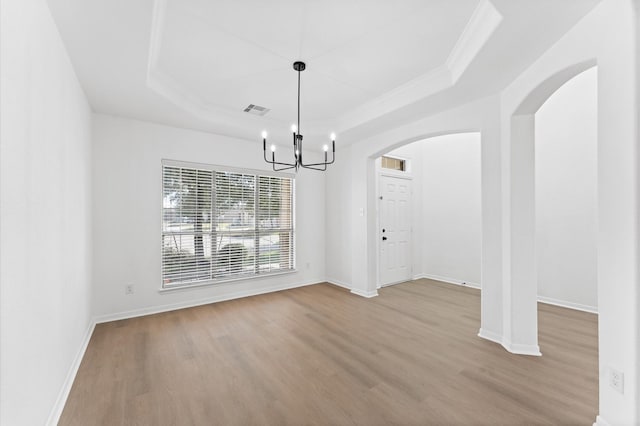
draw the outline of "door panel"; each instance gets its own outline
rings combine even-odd
[[[379,239],[380,237],[380,284],[385,285],[411,280],[411,180],[387,176],[380,176],[380,194],[381,198]]]

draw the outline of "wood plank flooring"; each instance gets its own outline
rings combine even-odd
[[[379,298],[363,299],[328,283],[160,314],[97,325],[60,420],[60,425],[534,425],[591,425],[598,414],[597,315],[539,304],[539,326],[542,357],[515,356],[500,346],[477,337],[480,312],[480,291],[429,280],[418,280],[381,289]]]

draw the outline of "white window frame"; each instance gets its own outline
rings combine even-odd
[[[160,287],[159,292],[170,292],[182,289],[186,289],[234,282],[260,279],[282,275],[292,274],[298,272],[296,266],[297,251],[296,236],[296,186],[295,173],[277,172],[245,168],[240,168],[210,164],[175,160],[162,158],[160,168],[160,271]],[[214,173],[218,172],[241,173],[255,175],[256,179],[256,189],[259,184],[259,177],[264,176],[268,177],[289,178],[292,182],[291,230],[293,247],[292,252],[292,268],[280,271],[259,273],[252,275],[234,276],[216,279],[212,279],[193,282],[179,283],[166,286],[163,280],[163,243],[164,231],[163,227],[164,213],[163,199],[164,195],[164,166],[206,170]],[[255,204],[257,209],[258,204],[257,199]]]

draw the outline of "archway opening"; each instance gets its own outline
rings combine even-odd
[[[536,250],[535,143],[535,114],[548,98],[569,80],[584,71],[596,65],[594,60],[586,60],[558,71],[541,82],[530,90],[505,118],[510,120],[503,124],[506,138],[505,153],[508,166],[507,186],[505,188],[505,209],[509,222],[507,239],[506,282],[504,302],[503,345],[511,352],[530,355],[540,355],[538,340],[537,304],[538,296]]]
[[[560,357],[559,362],[565,363],[568,377],[579,378],[586,384],[578,384],[583,390],[584,411],[591,410],[594,418],[597,414],[598,396],[597,228],[597,67],[593,67],[573,77],[550,96],[535,114],[535,229],[538,312],[538,339],[542,353],[548,350]],[[559,333],[565,338],[557,339]]]
[[[375,187],[377,232],[375,236],[378,266],[377,288],[411,280],[426,279],[479,288],[481,272],[481,175],[480,132],[442,135],[422,139],[388,151],[375,160]]]
[[[587,418],[597,415],[598,385],[598,364],[597,315],[582,311],[595,310],[597,303],[597,182],[597,73],[595,61],[590,60],[566,68],[549,77],[525,95],[507,123],[509,177],[508,181],[509,255],[506,305],[504,346],[512,352],[531,355],[545,354],[545,350],[561,363],[567,373],[563,384],[582,389],[581,409],[575,412],[588,413]],[[540,299],[548,304],[539,304]]]

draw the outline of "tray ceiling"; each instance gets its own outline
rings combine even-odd
[[[491,93],[505,86],[596,4],[598,0],[406,0],[274,0],[269,2],[253,0],[48,0],[80,80],[95,111],[258,140],[259,132],[267,127],[272,135],[288,136],[288,127],[295,119],[297,76],[290,64],[303,59],[309,67],[302,74],[302,130],[305,135],[336,133],[363,137],[384,125],[393,125]],[[251,103],[272,109],[263,117],[242,112]],[[351,142],[347,136],[340,141]]]

